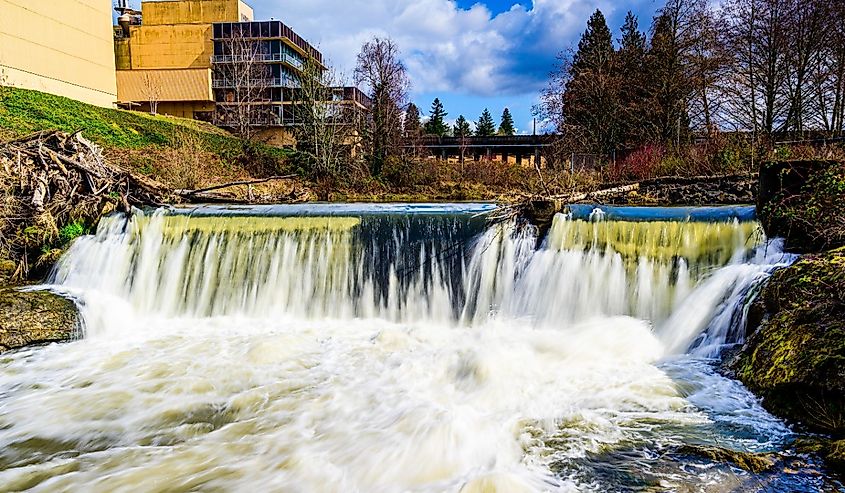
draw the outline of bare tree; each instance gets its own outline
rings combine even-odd
[[[297,124],[294,131],[297,141],[297,148],[303,157],[310,172],[316,180],[333,179],[342,174],[351,157],[352,151],[357,145],[356,121],[362,113],[353,101],[346,99],[340,77],[331,69],[327,70],[313,58],[309,58],[303,67],[300,77],[300,87],[292,91],[294,117]]]
[[[789,0],[787,4],[789,10],[784,22],[788,33],[787,36],[790,41],[787,46],[787,53],[788,61],[787,65],[788,75],[786,79],[786,97],[788,101],[788,111],[786,115],[784,124],[787,131],[803,132],[810,117],[810,110],[809,85],[813,63],[817,61],[821,53],[821,49],[828,35],[823,29],[825,25],[824,0]]]
[[[689,33],[690,39],[688,51],[685,55],[688,75],[692,85],[692,93],[689,106],[691,126],[695,129],[702,130],[711,135],[719,130],[722,111],[721,82],[725,76],[731,55],[724,49],[717,24],[716,13],[705,4],[698,4],[691,14],[692,27]]]
[[[246,141],[252,141],[257,134],[257,128],[276,123],[279,115],[274,115],[270,103],[269,89],[273,84],[273,75],[269,65],[264,62],[267,57],[266,45],[259,39],[252,37],[249,23],[244,24],[233,24],[222,43],[223,63],[215,64],[214,71],[215,86],[222,88],[224,102],[218,102],[215,121],[218,125],[232,129],[239,136]]]
[[[768,135],[784,127],[789,104],[786,94],[786,83],[788,75],[787,52],[789,41],[785,21],[788,11],[787,0],[727,0],[723,10],[724,41],[728,50],[734,54],[731,64],[731,77],[725,84],[726,112],[737,128],[750,130]]]
[[[142,82],[142,89],[144,96],[148,101],[149,105],[149,110],[151,115],[156,115],[161,94],[161,90],[159,80],[148,71],[143,73]]]
[[[841,136],[845,119],[845,2],[834,0],[818,0],[819,31],[821,35],[815,54],[810,60],[808,78],[808,87],[804,92],[807,115],[807,123],[813,127],[830,132],[835,136]]]
[[[401,150],[403,109],[406,105],[410,84],[405,65],[401,60],[399,50],[394,41],[389,38],[381,38],[375,37],[363,45],[358,56],[354,75],[355,85],[363,85],[369,93],[372,103],[372,111],[361,131],[368,154],[371,174],[380,175],[383,164],[388,157],[400,155]]]

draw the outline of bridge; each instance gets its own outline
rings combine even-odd
[[[462,161],[470,156],[477,161],[482,158],[491,159],[498,156],[503,161],[507,162],[511,156],[514,156],[518,165],[522,165],[524,159],[533,157],[535,165],[539,166],[545,157],[542,149],[551,146],[556,136],[552,135],[514,135],[516,136],[454,137],[448,137],[426,136],[404,145],[405,149],[415,149],[444,160],[450,157],[456,157]]]

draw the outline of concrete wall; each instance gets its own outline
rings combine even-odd
[[[0,0],[0,77],[5,85],[33,89],[63,96],[104,107],[112,106],[117,98],[112,23],[112,0]]]
[[[143,15],[143,25],[152,26],[174,24],[210,24],[216,22],[236,22],[253,19],[253,10],[242,1],[238,0],[162,0],[141,2],[141,8]]]
[[[116,67],[120,70],[145,69],[196,68],[207,68],[211,66],[210,60],[213,54],[212,23],[219,22],[234,22],[253,18],[252,9],[240,0],[161,0],[142,2],[143,26],[131,26],[129,38],[115,40],[114,51]]]
[[[174,24],[176,25],[132,26],[130,30],[130,38],[115,40],[114,50],[116,67],[121,70],[142,69],[191,68],[210,68],[213,53],[212,28],[211,24]]]

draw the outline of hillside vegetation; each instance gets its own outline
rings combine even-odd
[[[98,107],[67,98],[25,89],[0,87],[0,140],[18,138],[41,130],[59,130],[71,133],[81,130],[85,137],[103,147],[108,158],[116,163],[176,188],[194,188],[238,179],[276,174],[285,171],[289,151],[258,144],[245,145],[243,141],[221,129],[210,124],[194,120]]]

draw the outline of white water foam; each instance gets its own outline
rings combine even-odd
[[[434,267],[414,273],[392,264],[383,278],[366,272],[357,220],[340,219],[220,218],[208,221],[159,215],[105,220],[96,236],[78,240],[56,271],[56,284],[81,298],[89,332],[85,341],[0,357],[0,485],[9,490],[168,491],[263,489],[269,491],[600,491],[608,487],[591,479],[585,458],[638,444],[663,447],[729,419],[750,429],[747,448],[769,448],[789,431],[762,411],[751,396],[733,381],[673,359],[703,338],[694,350],[708,353],[731,338],[730,324],[718,321],[775,265],[789,261],[772,246],[767,250],[747,241],[748,225],[733,223],[684,227],[666,224],[639,232],[647,240],[660,230],[668,242],[625,240],[642,246],[635,252],[618,252],[614,232],[646,226],[578,222],[558,216],[545,247],[536,251],[533,230],[505,224],[491,228],[478,239],[463,269],[450,271],[435,251],[420,250],[417,266],[434,255]],[[703,470],[699,475],[664,477],[667,491],[693,481],[714,482],[721,470]],[[463,295],[445,277],[458,274]],[[398,231],[392,240],[397,247],[408,247]]]

